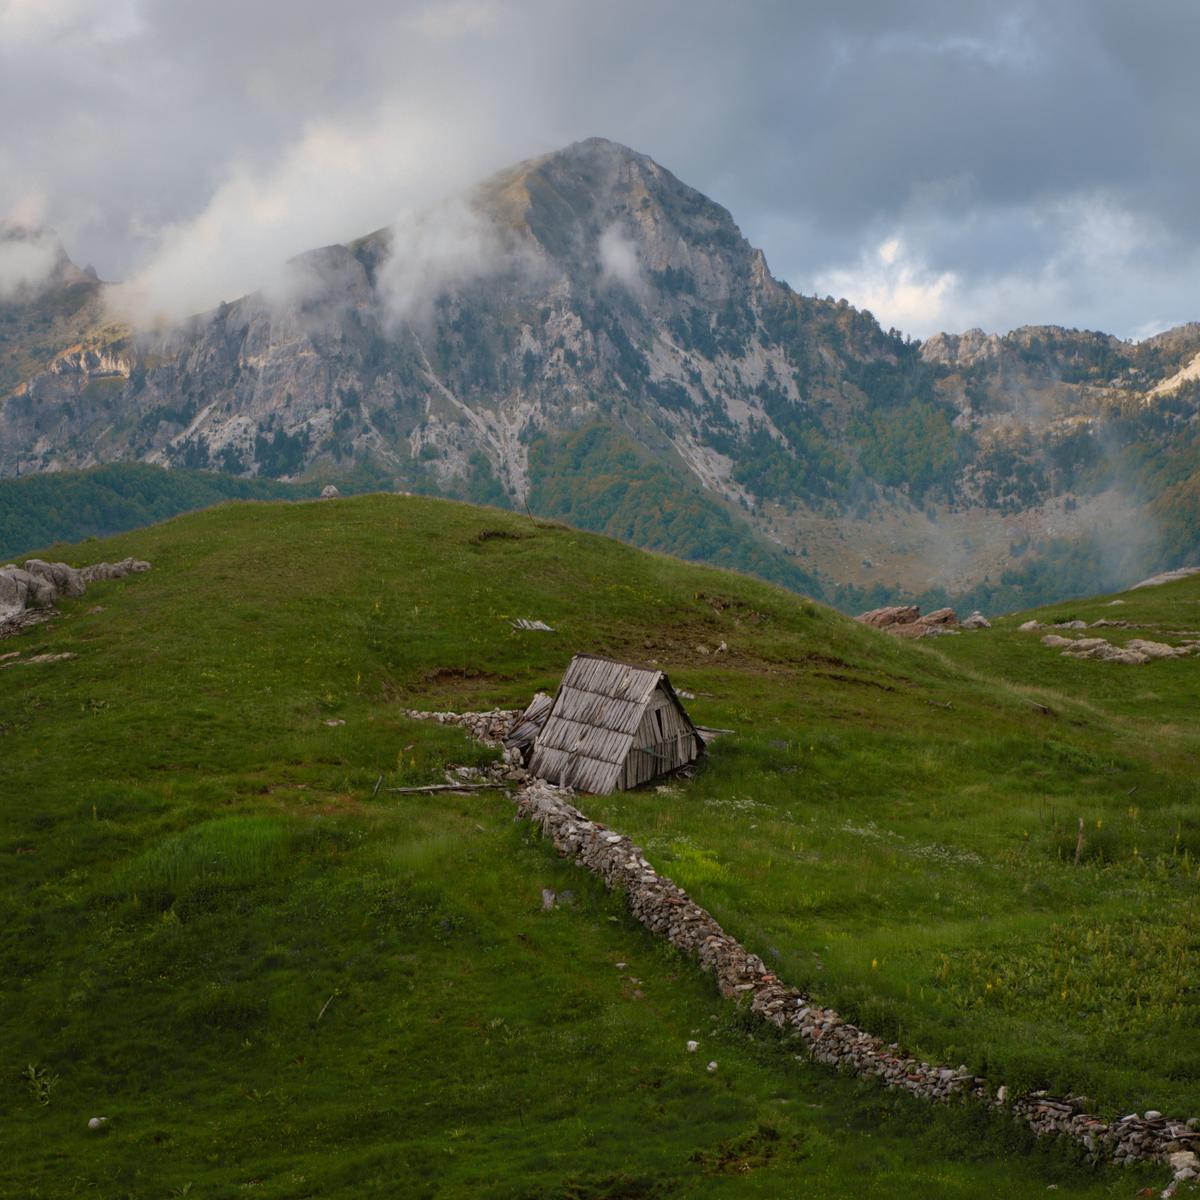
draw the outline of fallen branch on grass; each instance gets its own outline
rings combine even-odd
[[[515,785],[502,782],[490,782],[486,783],[451,783],[420,786],[402,787],[391,787],[382,790],[392,793],[413,794],[459,792],[467,792],[487,790],[508,790]]]

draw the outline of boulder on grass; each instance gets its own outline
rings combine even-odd
[[[870,611],[855,618],[860,622],[876,628],[886,628],[897,625],[906,625],[914,622],[920,617],[920,610],[918,606],[910,605],[908,606],[888,606]]]

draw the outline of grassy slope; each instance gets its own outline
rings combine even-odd
[[[929,648],[898,644],[781,590],[498,512],[421,499],[375,496],[322,504],[225,506],[52,557],[149,557],[151,574],[94,587],[55,624],[3,644],[3,651],[74,650],[77,660],[0,672],[0,886],[7,919],[0,934],[0,1148],[15,1195],[97,1195],[298,1196],[965,1195],[1042,1193],[1051,1179],[1072,1195],[1128,1194],[1134,1176],[1089,1175],[1044,1148],[1025,1156],[1015,1132],[970,1113],[939,1113],[793,1061],[713,995],[705,978],[629,924],[616,903],[513,823],[505,798],[370,798],[373,784],[436,780],[445,761],[479,761],[483,753],[453,731],[400,719],[399,703],[466,708],[518,701],[553,683],[575,648],[657,660],[692,691],[699,720],[738,727],[693,783],[584,804],[643,839],[652,858],[793,979],[930,1054],[991,1064],[1018,1082],[1069,1079],[1099,1096],[1180,1110],[1198,1075],[1193,998],[1179,987],[1178,954],[1194,948],[1190,730],[1151,741],[1195,682],[1196,662],[1156,664],[1136,678],[1157,700],[1068,696],[1095,689],[1104,665],[1050,662],[1052,677],[1054,718],[1039,716],[1022,692],[961,671],[948,658],[981,655],[971,671],[1012,672],[1040,646],[1006,630]],[[1105,1021],[1091,1024],[1039,986],[1077,930],[1108,918],[1141,956],[1106,956]],[[1076,809],[1103,820],[1105,856],[1075,870],[1059,856]],[[976,996],[983,954],[1004,953],[1005,1005]],[[60,1078],[43,1107],[20,1077],[28,1062]],[[574,890],[574,906],[540,913],[541,887]],[[558,634],[514,634],[506,617],[543,617]],[[87,1134],[87,1117],[111,1116],[106,1136]]]

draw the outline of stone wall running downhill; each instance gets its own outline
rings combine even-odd
[[[1171,1195],[1180,1182],[1200,1178],[1200,1119],[1174,1120],[1152,1111],[1110,1122],[1085,1112],[1082,1097],[1053,1097],[1042,1091],[1015,1097],[964,1067],[953,1068],[926,1063],[903,1054],[897,1044],[886,1044],[782,982],[671,880],[657,873],[631,839],[587,818],[571,802],[574,792],[532,777],[516,792],[517,815],[539,826],[560,853],[596,874],[608,888],[622,891],[631,914],[648,929],[700,963],[702,969],[713,974],[721,995],[742,1000],[755,1015],[799,1039],[814,1060],[936,1103],[967,1097],[995,1109],[1006,1109],[1040,1136],[1066,1136],[1082,1146],[1090,1162],[1124,1164],[1152,1161],[1170,1164],[1174,1178],[1164,1195]],[[502,741],[505,718],[511,722],[519,714],[499,709],[489,713],[460,714],[407,712],[409,716],[481,731],[489,745]]]

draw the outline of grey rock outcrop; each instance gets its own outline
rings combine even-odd
[[[915,605],[887,606],[869,611],[855,618],[860,622],[876,628],[885,629],[895,625],[902,625],[914,623],[920,615],[920,608]]]
[[[61,562],[52,563],[36,559],[26,560],[25,570],[50,583],[56,590],[57,596],[64,596],[74,598],[81,596],[85,592],[86,583],[79,570]]]
[[[922,616],[918,605],[899,606],[888,606],[866,612],[855,619],[860,622],[882,630],[895,637],[909,639],[955,635],[964,630],[973,631],[990,628],[992,624],[977,610],[965,621],[960,623],[954,608],[942,607]]]
[[[151,563],[133,558],[127,558],[115,563],[103,562],[84,567],[80,570],[80,574],[85,583],[101,580],[110,580],[123,578],[130,574],[146,572],[151,569]]]
[[[148,562],[129,558],[116,563],[102,562],[78,569],[61,562],[52,563],[37,559],[27,560],[23,568],[11,563],[0,568],[0,632],[9,633],[32,622],[24,620],[34,609],[49,610],[62,598],[76,598],[83,595],[89,582],[116,579],[151,569]]]

